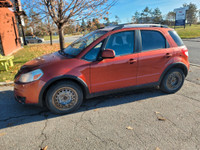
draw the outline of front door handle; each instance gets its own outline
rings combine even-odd
[[[128,63],[129,61],[129,64],[132,64],[138,61],[135,59],[129,59]]]
[[[167,58],[172,57],[172,54],[170,53],[166,53],[165,57]]]

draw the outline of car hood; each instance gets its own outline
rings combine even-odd
[[[21,68],[20,70],[29,71],[30,71],[40,66],[46,65],[48,64],[57,62],[63,59],[69,58],[64,56],[63,57],[60,53],[59,55],[59,52],[54,52],[56,53],[53,53],[41,56],[34,59],[25,63]]]

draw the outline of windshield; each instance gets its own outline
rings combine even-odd
[[[94,31],[80,38],[74,42],[66,48],[64,49],[64,53],[67,55],[76,56],[85,48],[88,46],[94,41],[106,33],[108,31]]]

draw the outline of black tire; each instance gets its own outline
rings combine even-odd
[[[178,68],[173,68],[169,70],[164,77],[161,83],[160,88],[163,92],[170,94],[177,92],[182,86],[184,82],[185,76],[182,70]]]
[[[65,114],[70,113],[78,109],[81,105],[83,101],[83,93],[81,88],[75,83],[71,81],[62,81],[60,82],[59,82],[50,87],[46,95],[46,102],[48,109],[52,112],[56,114]]]
[[[38,43],[42,43],[42,40],[38,40]]]

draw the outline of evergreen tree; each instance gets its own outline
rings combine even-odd
[[[189,10],[187,10],[186,14],[186,18],[188,24],[189,23],[191,27],[191,23],[192,24],[197,22],[197,14],[198,10],[196,4],[191,3],[189,4],[183,4],[183,7],[189,7]]]

